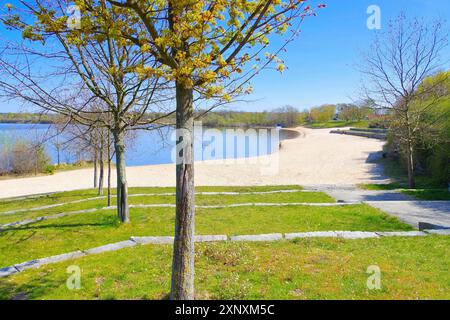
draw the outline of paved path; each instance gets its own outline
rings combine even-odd
[[[327,193],[338,201],[345,202],[362,202],[366,203],[400,219],[418,229],[419,222],[422,222],[444,227],[450,227],[450,201],[420,201],[415,199],[396,190],[382,191],[363,190],[351,185],[313,185],[304,187],[307,189],[321,191]]]

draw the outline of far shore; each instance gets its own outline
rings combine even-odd
[[[295,133],[295,137],[283,141],[281,149],[275,154],[253,158],[243,159],[202,161],[196,162],[195,171],[196,185],[202,186],[273,185],[312,185],[327,184],[350,185],[374,182],[384,178],[376,164],[366,161],[370,156],[382,150],[383,142],[360,137],[330,134],[331,129],[310,129],[302,127],[292,129],[284,129]],[[59,172],[50,176],[42,176],[5,180],[0,180],[0,198],[17,197],[38,194],[92,188],[93,168]],[[127,178],[129,187],[136,187],[157,186],[162,187],[175,185],[175,164],[170,164],[127,167]],[[116,179],[113,175],[113,186]]]

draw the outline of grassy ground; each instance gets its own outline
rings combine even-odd
[[[426,200],[430,201],[437,200],[450,200],[450,191],[446,188],[440,188],[434,185],[428,176],[420,175],[416,176],[416,181],[417,189],[409,189],[407,182],[407,173],[398,163],[391,159],[383,159],[379,161],[383,165],[385,174],[396,182],[394,182],[387,184],[361,184],[359,187],[366,190],[399,190],[403,193],[414,197],[420,200]]]
[[[107,210],[70,216],[13,229],[9,229],[0,233],[0,268],[33,259],[73,251],[79,249],[85,249],[127,239],[131,236],[152,236],[173,235],[175,214],[173,208],[153,208],[151,209],[131,209],[131,218],[132,222],[128,225],[121,225],[118,221],[114,210]],[[275,208],[271,207],[260,207],[213,209],[198,209],[196,216],[196,234],[224,234],[229,235],[283,232],[318,231],[331,230],[359,230],[368,231],[411,230],[409,226],[402,223],[396,219],[366,205],[356,205],[343,207],[314,207],[296,206]]]
[[[366,190],[379,191],[394,190],[403,189],[403,187],[401,184],[397,183],[390,183],[388,184],[361,184],[357,186],[360,188]]]
[[[351,127],[364,128],[369,126],[369,122],[367,121],[328,121],[330,122],[310,123],[306,124],[305,126],[309,128],[316,129],[332,128]]]
[[[335,200],[325,194],[318,192],[305,193],[299,192],[297,193],[283,193],[259,195],[219,195],[215,196],[209,195],[196,195],[196,201],[197,205],[225,205],[235,203],[255,203],[259,202],[266,203],[295,203],[293,202],[320,203],[335,202]],[[29,211],[12,214],[0,215],[0,224],[5,224],[11,222],[64,212],[68,212],[94,208],[103,208],[107,206],[107,199],[96,199],[74,204],[69,204],[42,210]],[[129,204],[175,204],[175,196],[162,196],[145,196],[129,197]],[[146,193],[145,190],[136,190],[136,194]],[[115,204],[115,198],[112,198],[112,204]]]
[[[365,190],[373,190],[377,191],[388,190],[398,190],[403,193],[411,196],[419,200],[433,201],[446,200],[450,200],[450,191],[447,189],[437,189],[433,188],[417,189],[410,189],[404,188],[404,185],[397,183],[392,183],[388,184],[362,184],[358,186]]]
[[[448,249],[450,245],[450,237],[429,236],[414,238],[392,238],[353,240],[331,239],[307,239],[269,243],[237,243],[197,244],[196,249],[196,299],[450,299],[450,276],[448,258]],[[91,256],[27,271],[7,278],[0,279],[0,299],[20,298],[25,299],[165,299],[170,289],[171,246],[154,246],[148,245]],[[69,290],[65,284],[70,275],[66,271],[71,264],[81,267],[81,290]],[[370,265],[377,265],[381,271],[381,290],[369,290],[366,285],[369,276],[366,272]]]
[[[332,239],[307,239],[269,243],[221,243],[197,244],[196,249],[196,278],[197,298],[238,299],[405,299],[449,298],[450,286],[448,255],[449,237],[430,236],[423,238],[387,238],[354,240]],[[31,299],[164,299],[169,291],[172,247],[168,245],[154,246],[148,245],[95,255],[26,271],[0,280],[0,299],[22,298]],[[119,224],[115,210],[103,210],[60,218],[0,232],[0,267],[48,256],[125,240],[131,236],[174,235],[174,208],[133,208],[131,212],[131,224],[125,225]],[[196,209],[196,234],[225,234],[229,235],[334,230],[388,231],[411,230],[411,227],[367,205],[353,205],[340,207],[309,207],[305,206]],[[258,195],[197,195],[198,204],[224,204],[246,202],[334,202],[331,198],[321,193],[303,193],[299,192]],[[96,196],[94,189],[56,194],[30,200],[5,200],[0,202],[1,212],[24,207],[30,208],[46,204],[59,203]],[[293,186],[272,187],[230,187],[200,188],[196,191],[230,191],[247,192],[281,190],[300,188]],[[371,265],[378,265],[382,272],[382,289],[373,291],[366,288],[367,268]],[[82,289],[68,290],[65,283],[69,275],[66,271],[69,265],[79,265],[82,271]],[[130,197],[132,203],[173,203],[173,196]],[[173,188],[131,188],[130,193],[153,193],[174,192]],[[103,205],[95,200],[68,206],[72,210]],[[24,212],[27,215],[55,213],[66,207],[59,207],[41,211]]]
[[[0,214],[2,212],[19,209],[26,209],[59,203],[64,203],[76,200],[90,198],[98,196],[96,189],[88,189],[86,190],[80,190],[43,195],[40,197],[36,197],[18,200],[13,198],[11,199],[0,199]],[[285,186],[268,186],[246,187],[197,187],[196,192],[221,192],[219,191],[225,192],[229,191],[238,192],[258,192],[282,190],[302,190],[302,187],[295,185],[289,185]],[[155,187],[147,187],[143,188],[129,188],[129,194],[154,193],[171,193],[175,192],[175,188],[169,187],[165,188]],[[116,190],[112,188],[112,194],[116,194]]]
[[[410,195],[418,199],[423,200],[449,200],[450,202],[450,191],[447,190],[449,189],[404,189],[406,190],[402,190],[402,192],[408,195]]]

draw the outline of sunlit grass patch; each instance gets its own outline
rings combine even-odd
[[[102,245],[127,239],[132,236],[154,236],[173,235],[175,212],[175,208],[133,208],[131,212],[131,223],[124,225],[119,223],[115,210],[104,210],[59,218],[21,227],[9,229],[0,233],[0,267],[33,259]],[[411,230],[412,228],[395,218],[367,205],[353,205],[340,207],[313,207],[303,206],[230,208],[216,209],[197,209],[196,220],[196,234],[224,234],[228,235],[315,231],[341,230],[356,231],[380,231]]]
[[[450,274],[447,253],[450,242],[450,237],[429,236],[413,238],[387,238],[354,240],[332,239],[302,239],[269,243],[220,243],[196,245],[196,299],[450,299]],[[137,247],[85,257],[75,260],[30,270],[7,278],[0,279],[0,299],[9,299],[17,297],[32,299],[165,299],[170,289],[170,278],[172,246],[168,245],[154,246],[150,245]],[[65,285],[69,275],[66,271],[71,264],[81,267],[81,290],[69,290]],[[370,265],[377,265],[381,271],[381,290],[369,290],[366,285],[369,275],[366,271]]]

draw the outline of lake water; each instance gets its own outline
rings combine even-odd
[[[195,131],[195,160],[231,159],[258,156],[277,152],[280,140],[291,138],[289,133],[275,128],[271,129],[214,129],[197,127]],[[174,163],[175,132],[173,128],[168,127],[157,131],[135,131],[134,137],[127,146],[126,159],[128,166],[135,166]],[[55,146],[56,139],[51,125],[41,124],[0,124],[0,150],[6,146],[12,141],[20,139],[30,141],[42,141],[53,163],[57,163],[57,152]],[[71,163],[77,161],[79,157],[66,147],[60,153],[61,162]],[[67,139],[63,134],[57,142],[62,143]]]

